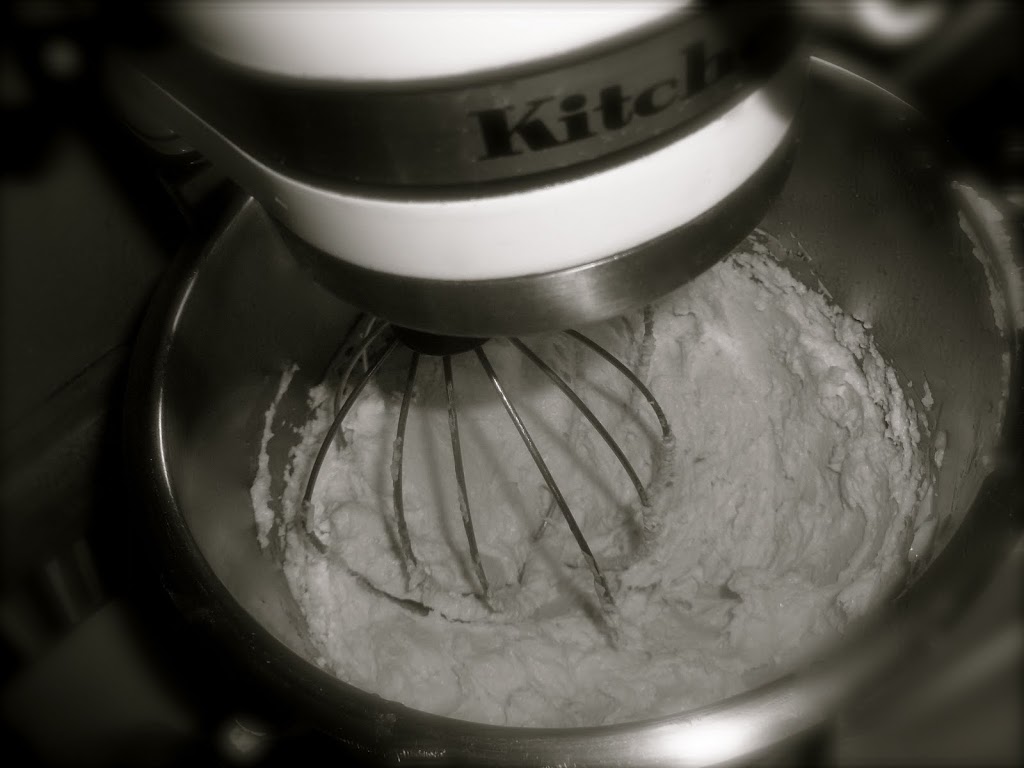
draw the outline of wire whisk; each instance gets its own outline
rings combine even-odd
[[[411,584],[421,586],[425,578],[415,551],[406,516],[403,473],[408,420],[422,355],[441,357],[459,511],[479,592],[474,595],[489,614],[499,610],[480,554],[465,473],[456,386],[452,365],[453,354],[473,354],[529,454],[553,500],[531,540],[539,540],[557,507],[592,577],[597,597],[605,618],[614,619],[617,609],[612,589],[555,478],[485,350],[486,339],[466,339],[435,336],[392,326],[368,315],[358,319],[327,371],[343,366],[334,401],[335,414],[313,462],[302,499],[304,509],[309,510],[325,457],[336,438],[345,444],[340,428],[368,383],[400,345],[411,351],[405,379],[390,465],[398,554]],[[662,522],[646,486],[623,450],[600,419],[572,387],[552,366],[518,337],[507,340],[560,390],[600,437],[625,472],[639,499],[644,547],[656,538]],[[662,467],[674,448],[674,436],[664,410],[642,379],[617,357],[589,337],[572,329],[561,332],[614,368],[639,393],[653,411],[661,431]],[[641,345],[640,368],[648,366],[653,338],[653,315],[649,308],[644,313],[644,337]],[[384,344],[371,355],[370,351],[379,340]],[[323,546],[312,536],[313,543],[323,552]],[[361,360],[363,369],[352,379]]]

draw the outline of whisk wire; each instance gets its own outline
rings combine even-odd
[[[451,359],[450,355],[444,355],[443,360],[443,367],[448,408],[448,419],[455,469],[460,510],[473,564],[482,589],[484,602],[488,602],[490,589],[479,551],[473,525],[464,470],[459,434]]]
[[[310,473],[303,498],[303,506],[309,505],[311,501],[319,473],[328,450],[341,424],[368,382],[374,375],[398,344],[398,340],[391,340],[388,344],[378,355],[358,380],[335,417],[324,439],[321,444]],[[365,340],[356,356],[362,355],[376,338],[378,334],[374,334]]]
[[[611,590],[582,532],[556,482],[524,423],[500,382],[484,351],[479,347],[474,350],[484,370],[500,398],[505,409],[516,428],[556,502],[593,576],[599,598],[606,611],[615,611],[615,605]]]
[[[413,396],[415,382],[420,354],[413,351],[409,367],[400,411],[396,437],[393,444],[393,453],[391,466],[393,485],[393,497],[400,548],[407,574],[411,573],[412,568],[418,564],[413,551],[404,510],[403,473],[404,447],[406,428],[410,406]]]
[[[306,516],[310,514],[312,496],[327,452],[339,433],[341,425],[368,383],[404,338],[397,332],[367,364],[370,348],[390,326],[368,318],[355,324],[351,333],[362,337],[355,348],[346,341],[342,350],[352,350],[336,393],[335,414],[312,465],[302,502]],[[537,542],[557,507],[566,523],[592,575],[599,600],[606,617],[615,618],[617,611],[609,584],[568,504],[521,417],[482,348],[476,345],[474,352],[551,494],[551,503],[541,525],[531,538]],[[419,564],[413,550],[404,505],[404,458],[407,427],[421,353],[433,354],[408,343],[412,350],[401,405],[391,461],[392,487],[399,551],[408,578],[419,583],[426,574],[418,569]],[[485,606],[492,611],[490,587],[483,564],[473,524],[459,432],[457,402],[451,355],[441,353],[447,400],[447,411],[460,510],[472,561],[482,592],[480,596]],[[645,510],[651,510],[650,493],[619,444],[596,415],[564,378],[520,339],[512,338],[510,342],[547,376],[591,424],[612,452],[628,476]],[[609,351],[578,331],[566,330],[566,334],[590,349],[618,370],[649,403],[661,425],[665,451],[671,452],[674,440],[668,420],[653,394],[635,373]],[[339,408],[338,402],[359,360],[364,368]],[[658,534],[658,520],[644,518],[645,536]],[[653,337],[653,319],[650,312],[645,312],[645,342]],[[312,543],[323,553],[324,545],[311,534]]]
[[[362,359],[364,374],[368,366],[367,354],[370,346],[387,329],[387,324],[381,324],[377,326],[377,319],[367,315],[366,321],[352,329],[352,335],[359,334],[362,338],[361,342],[352,356],[341,375],[333,397],[334,410],[337,415],[343,403],[342,399],[349,381],[357,363]],[[343,433],[337,432],[338,448],[345,447],[345,442]]]
[[[649,506],[648,495],[638,475],[619,445],[615,440],[601,421],[563,378],[522,341],[512,337],[511,342],[553,382],[570,400],[573,404],[591,424],[611,450],[627,474],[637,493],[643,506]]]
[[[665,413],[651,391],[630,368],[603,347],[578,331],[572,330],[567,330],[563,332],[579,341],[596,353],[612,365],[629,380],[634,387],[643,395],[653,410],[659,422],[665,439],[671,439],[672,431]]]

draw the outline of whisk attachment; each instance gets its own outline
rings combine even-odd
[[[483,564],[474,526],[460,440],[457,391],[452,364],[452,355],[472,351],[529,453],[553,500],[532,540],[537,541],[557,506],[593,578],[594,586],[607,626],[613,632],[617,612],[613,591],[556,480],[483,347],[487,340],[440,337],[369,321],[356,323],[354,332],[360,335],[359,342],[342,344],[350,357],[344,368],[335,402],[336,413],[312,465],[303,498],[304,509],[310,508],[318,476],[327,453],[348,413],[368,383],[398,346],[410,348],[411,356],[406,374],[391,460],[392,489],[398,552],[406,578],[406,591],[399,595],[357,573],[366,585],[401,603],[410,603],[410,595],[421,596],[411,603],[427,611],[436,609],[452,620],[477,620],[500,613],[496,606],[511,606],[507,593],[494,595]],[[447,406],[448,424],[460,512],[479,592],[446,596],[415,555],[404,503],[404,459],[408,421],[422,355],[441,357]],[[507,340],[551,380],[601,437],[627,475],[640,501],[646,545],[649,533],[660,527],[653,513],[651,485],[645,486],[631,462],[604,424],[563,377],[522,340],[513,337]],[[651,406],[663,431],[663,454],[674,446],[671,427],[653,394],[633,371],[608,350],[577,331],[564,332],[594,352],[617,369]],[[646,313],[641,357],[649,354],[654,335],[650,312]],[[359,360],[363,361],[364,370],[352,385],[341,405],[337,406]],[[390,328],[391,337],[371,360],[368,351]],[[464,601],[475,597],[479,601],[474,609]],[[316,547],[323,552],[323,544],[311,536]],[[442,605],[430,605],[431,598],[437,598]],[[520,568],[519,577],[521,585],[524,571]]]

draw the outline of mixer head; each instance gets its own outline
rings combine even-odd
[[[280,225],[295,257],[313,266],[314,276],[348,302],[400,326],[447,336],[491,337],[557,329],[623,314],[678,286],[723,256],[757,224],[784,177],[804,75],[789,15],[771,3],[624,3],[620,5],[554,4],[176,3],[163,7],[174,42],[131,59],[117,74],[124,101],[165,122],[257,198]]]

